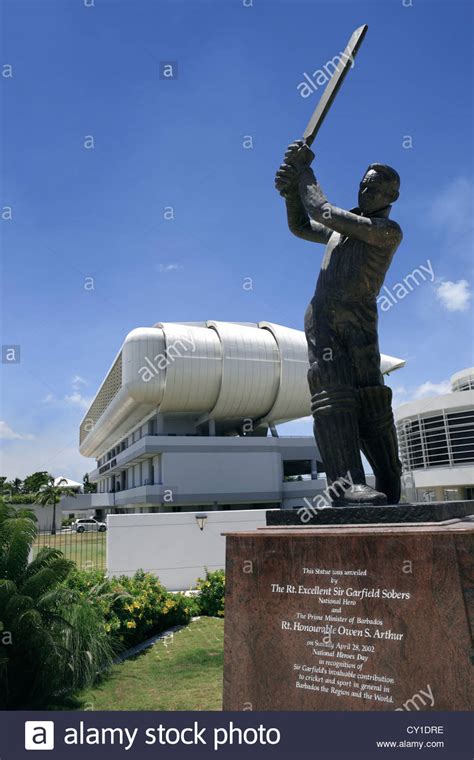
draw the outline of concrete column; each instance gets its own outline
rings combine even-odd
[[[153,460],[151,457],[147,462],[147,475],[148,483],[149,485],[153,485],[154,478],[153,477]]]
[[[154,479],[156,484],[161,484],[163,483],[162,476],[162,459],[161,455],[157,455],[154,459],[155,463],[155,477]]]
[[[317,470],[317,460],[313,459],[315,460],[311,460],[311,479],[316,481],[318,473]]]

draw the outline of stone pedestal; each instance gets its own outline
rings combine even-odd
[[[251,532],[227,534],[225,636],[224,710],[341,711],[382,710],[468,710],[472,708],[471,637],[474,626],[474,602],[472,576],[474,523],[469,517],[434,523],[300,527],[269,527]]]
[[[472,516],[474,511],[474,501],[422,502],[414,504],[408,504],[388,505],[376,507],[371,506],[331,507],[318,508],[318,501],[309,501],[303,506],[290,509],[275,509],[267,511],[266,516],[267,526],[298,526],[364,524],[434,523]]]

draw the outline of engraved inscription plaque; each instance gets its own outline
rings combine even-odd
[[[227,588],[226,592],[224,710],[470,710],[471,700],[470,631],[468,617],[469,597],[466,576],[472,545],[472,523],[460,521],[446,526],[376,526],[306,529],[268,529],[227,536]]]

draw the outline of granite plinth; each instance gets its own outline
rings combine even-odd
[[[429,524],[324,526],[304,528],[271,527],[249,532],[227,534],[224,693],[224,710],[339,711],[390,710],[466,711],[472,708],[472,677],[470,659],[474,627],[473,560],[474,523],[468,518]]]
[[[266,517],[267,526],[276,526],[341,525],[354,523],[358,524],[427,523],[435,523],[468,516],[474,514],[474,501],[454,501],[450,502],[424,502],[413,504],[405,504],[381,506],[329,507],[321,509],[312,508],[309,504],[291,509],[267,511]]]

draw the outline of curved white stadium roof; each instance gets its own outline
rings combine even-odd
[[[470,367],[462,370],[458,372],[451,376],[450,380],[452,392],[471,390],[474,390],[474,367]]]
[[[406,419],[419,416],[431,416],[444,412],[469,411],[474,408],[474,367],[470,367],[462,370],[452,375],[450,380],[451,386],[451,390],[442,394],[419,398],[400,405],[394,412],[396,421],[401,422]]]
[[[202,323],[157,323],[154,327],[138,328],[128,334],[122,347],[81,424],[81,453],[86,456],[94,456],[122,436],[148,414],[155,410],[160,413],[205,414],[211,419],[222,420],[251,418],[262,422],[279,423],[310,415],[310,399],[307,381],[308,359],[304,332],[268,322],[255,324],[212,321]],[[381,370],[387,373],[404,365],[404,360],[381,356]]]

